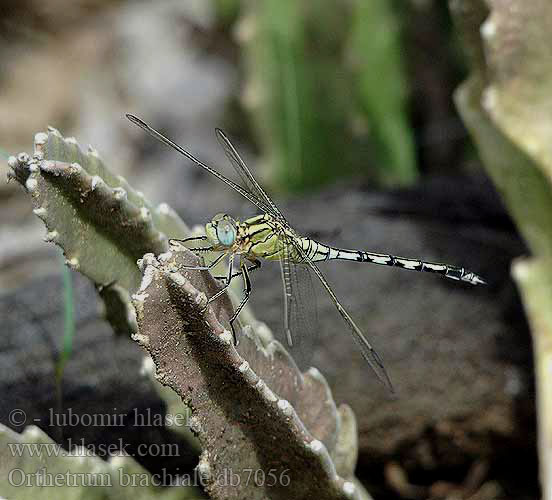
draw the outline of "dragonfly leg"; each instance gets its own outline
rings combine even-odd
[[[202,236],[188,237],[190,238],[181,239],[177,239],[173,238],[169,239],[169,243],[175,242],[182,243],[186,243],[186,242],[199,240],[203,241],[207,240],[207,236],[205,235],[200,235]]]
[[[238,276],[243,275],[241,268],[239,272],[233,273],[233,259],[231,259],[230,262],[228,275],[226,277],[218,278],[219,279],[226,279],[226,285],[220,290],[216,294],[209,298],[207,304],[209,304],[221,296],[229,287],[233,279]],[[248,267],[242,264],[243,270],[244,268],[247,273],[253,270],[257,269],[261,267],[261,261],[255,261],[252,266]],[[233,314],[233,320],[244,306],[240,304],[236,313]],[[249,280],[249,274],[248,277]]]
[[[226,278],[226,285],[220,290],[211,297],[209,298],[207,302],[206,307],[212,302],[214,301],[226,292],[226,291],[229,287],[233,278],[233,266],[234,256],[231,256],[229,262],[228,274]]]
[[[214,247],[212,246],[208,246],[210,247],[191,247],[187,249],[193,252],[193,253],[204,252],[209,252],[214,251]]]
[[[191,238],[181,239],[175,239],[173,238],[169,239],[169,244],[172,244],[173,242],[177,242],[181,244],[184,243],[191,241],[203,241],[207,240],[207,236],[203,235],[202,236],[190,237]],[[211,251],[215,248],[213,246],[210,246],[206,247],[185,247],[192,252]]]
[[[237,318],[243,308],[246,304],[249,299],[252,290],[248,267],[242,262],[241,265],[241,273],[243,277],[244,287],[243,293],[244,293],[243,297],[240,303],[232,316],[229,321],[232,331],[234,339],[234,344],[238,346],[238,342],[236,334],[233,323]],[[260,267],[261,265],[260,261],[257,259],[251,262],[254,264],[253,268],[256,269]]]
[[[208,266],[202,265],[204,266],[183,266],[179,267],[182,269],[191,270],[209,270],[211,269],[219,263],[226,255],[226,253],[222,253],[212,262]]]
[[[247,268],[247,272],[251,272],[261,267],[261,261],[257,261],[257,262]],[[241,271],[238,271],[233,274],[232,275],[232,279],[241,275]],[[214,276],[215,279],[219,279],[219,280],[228,278],[225,276]]]

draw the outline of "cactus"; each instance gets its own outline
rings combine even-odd
[[[198,469],[212,498],[223,499],[234,497],[254,500],[267,498],[322,499],[368,498],[353,476],[357,450],[354,415],[347,406],[336,407],[324,378],[315,368],[301,374],[290,356],[277,341],[271,341],[264,347],[256,336],[246,327],[237,350],[233,346],[231,333],[223,327],[231,315],[231,303],[224,296],[208,307],[205,293],[214,294],[221,287],[208,273],[178,272],[182,267],[197,264],[197,257],[182,247],[172,246],[170,251],[155,258],[152,254],[145,255],[140,263],[143,274],[140,290],[133,296],[138,322],[138,334],[133,336],[151,355],[155,363],[157,379],[177,392],[191,409],[190,426],[198,438],[203,450]]]
[[[156,380],[155,375],[155,366],[150,356],[144,357],[141,370],[141,374],[147,376],[159,396],[164,402],[166,406],[166,411],[168,415],[177,416],[179,422],[188,422],[191,414],[190,409],[182,401],[178,394],[170,388],[163,385]],[[188,450],[196,455],[201,454],[201,448],[197,439],[187,425],[171,425],[167,428],[179,435],[186,443]]]
[[[552,4],[545,0],[530,2],[519,0],[502,1],[492,0],[451,0],[450,4],[469,55],[472,68],[471,77],[456,91],[456,104],[477,145],[487,171],[505,200],[512,216],[532,253],[532,257],[515,262],[512,272],[520,288],[533,334],[537,384],[539,437],[543,498],[552,498],[552,378],[550,370],[552,359],[552,145],[550,140],[552,108],[552,54],[549,41],[549,31],[552,20]]]
[[[112,455],[107,462],[92,453],[92,450],[79,447],[69,452],[65,451],[36,426],[28,426],[21,435],[0,424],[0,448],[4,451],[0,465],[0,494],[11,500],[24,500],[38,498],[45,500],[55,500],[61,498],[68,500],[89,499],[107,500],[111,499],[124,500],[198,500],[204,497],[200,488],[183,484],[173,488],[162,488],[158,486],[163,477],[154,478],[131,457],[127,455]],[[19,449],[22,453],[8,451]],[[129,486],[130,481],[134,481],[135,486]]]
[[[34,156],[22,153],[8,160],[14,178],[24,185],[31,198],[35,214],[44,221],[47,229],[45,240],[56,243],[64,250],[67,265],[83,273],[94,282],[106,306],[106,316],[117,332],[136,332],[135,314],[130,299],[130,294],[138,288],[141,277],[135,262],[147,252],[160,253],[167,250],[167,236],[178,238],[188,234],[187,227],[170,207],[163,203],[157,206],[150,204],[141,193],[131,188],[124,178],[114,175],[107,169],[96,150],[90,147],[87,153],[83,153],[74,138],[63,138],[57,130],[50,126],[47,133],[36,133]]]
[[[73,139],[65,139],[54,128],[35,137],[35,154],[31,157],[23,153],[9,159],[13,177],[23,184],[31,197],[35,213],[47,226],[47,240],[62,246],[69,266],[82,272],[95,283],[106,303],[109,319],[119,330],[134,331],[133,337],[149,351],[156,366],[156,378],[177,393],[190,410],[189,424],[202,449],[198,471],[212,498],[278,498],[365,499],[369,497],[354,476],[358,448],[355,416],[346,404],[337,408],[326,382],[316,368],[301,374],[290,356],[262,323],[257,322],[249,310],[240,319],[246,323],[237,352],[233,345],[231,334],[222,327],[232,313],[231,294],[222,296],[204,311],[206,293],[212,295],[222,286],[209,272],[179,271],[184,265],[197,265],[200,259],[182,245],[169,246],[167,236],[180,237],[190,234],[188,229],[165,204],[155,208],[122,179],[110,173],[94,151],[84,154]]]

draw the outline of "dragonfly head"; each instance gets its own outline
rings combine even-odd
[[[237,223],[233,218],[226,214],[217,214],[206,226],[206,234],[208,239],[214,246],[231,247],[235,242],[237,234]]]

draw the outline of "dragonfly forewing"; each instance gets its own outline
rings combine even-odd
[[[227,136],[222,130],[217,128],[216,131],[216,136],[232,166],[241,179],[244,187],[260,201],[264,206],[264,211],[282,222],[286,222],[284,216],[275,204],[256,180],[235,148]]]

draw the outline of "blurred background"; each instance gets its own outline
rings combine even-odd
[[[330,304],[320,300],[320,333],[311,346],[312,362],[329,379],[336,401],[350,403],[358,419],[360,445],[357,475],[375,498],[537,498],[538,492],[534,405],[530,336],[516,289],[510,278],[510,262],[527,251],[480,162],[477,151],[454,105],[453,94],[470,70],[448,3],[431,0],[315,0],[307,3],[288,0],[165,0],[153,2],[132,0],[5,0],[0,8],[0,172],[5,178],[8,155],[32,151],[33,135],[51,125],[85,146],[92,143],[110,168],[156,203],[168,202],[190,226],[204,224],[219,211],[246,218],[256,211],[237,195],[144,134],[125,119],[125,113],[135,113],[209,163],[226,172],[226,162],[213,133],[216,126],[226,130],[256,175],[300,231],[327,243],[463,265],[487,278],[490,285],[482,290],[400,270],[364,268],[341,262],[323,267],[335,289],[381,353],[400,397],[392,402],[365,367]],[[8,410],[22,404],[48,428],[44,410],[60,399],[54,366],[62,348],[63,266],[57,247],[43,242],[44,226],[33,214],[27,195],[16,182],[0,183],[0,308],[9,325],[0,337],[0,370],[14,369],[2,392],[0,421],[6,424]],[[99,303],[90,284],[76,274],[72,276],[77,326],[72,354],[62,381],[65,406],[163,408],[163,403],[147,384],[131,384],[141,364],[141,350],[127,339],[113,339],[108,326],[100,320]],[[277,333],[281,328],[281,292],[277,267],[269,267],[254,278],[253,311]],[[70,430],[92,442],[116,440],[118,433],[88,434],[82,429]],[[150,470],[175,465],[145,458],[142,463]],[[99,359],[114,342],[121,357]],[[188,449],[187,467],[194,467],[198,454]],[[172,440],[161,431],[147,440]],[[145,436],[124,436],[136,443]],[[69,436],[51,434],[62,443]]]

